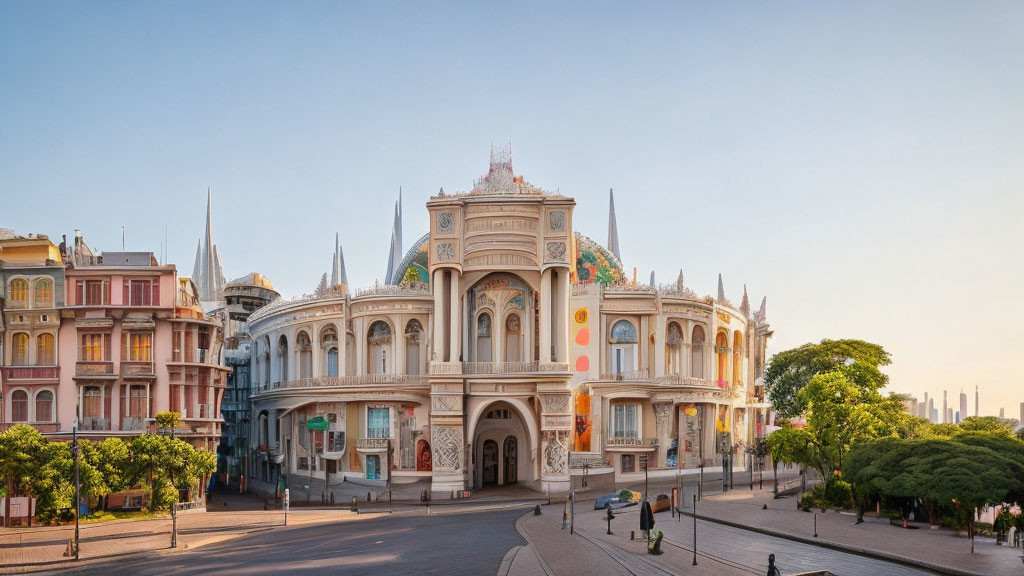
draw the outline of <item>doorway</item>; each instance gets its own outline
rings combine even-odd
[[[486,440],[483,445],[482,452],[483,469],[482,474],[482,483],[484,487],[491,486],[496,486],[498,483],[498,444],[493,440]]]
[[[504,442],[503,459],[504,485],[513,484],[517,482],[517,469],[518,465],[517,454],[517,442],[516,437],[509,435]]]
[[[380,480],[380,457],[377,455],[368,455],[366,458],[366,478],[370,480]]]

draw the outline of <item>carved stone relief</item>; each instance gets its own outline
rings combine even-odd
[[[441,232],[451,232],[454,219],[452,212],[441,212],[438,216],[438,230]]]
[[[434,470],[457,471],[461,469],[463,460],[462,433],[462,426],[441,426],[433,425],[431,428],[432,448],[434,460],[433,466]]]
[[[568,451],[569,431],[546,431],[544,434],[544,455],[543,470],[545,474],[564,474],[568,472]]]
[[[564,229],[565,225],[565,213],[560,211],[554,211],[549,213],[549,223],[551,231],[559,231]]]
[[[455,253],[453,245],[450,243],[442,243],[436,246],[436,254],[439,261],[452,261],[455,257]]]
[[[564,261],[566,252],[566,246],[564,242],[551,242],[547,244],[547,256],[549,260]]]
[[[555,395],[541,395],[540,397],[544,413],[565,413],[569,412],[569,404],[570,396],[567,394],[561,394]]]

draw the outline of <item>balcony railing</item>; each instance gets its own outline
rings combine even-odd
[[[214,405],[211,403],[203,403],[198,405],[198,418],[215,418]]]
[[[113,363],[108,361],[80,361],[76,363],[76,376],[111,376],[114,374],[113,367]]]
[[[6,380],[16,380],[55,379],[59,378],[59,366],[11,366],[2,368],[4,376]]]
[[[14,426],[19,425],[27,425],[32,427],[41,433],[51,433],[60,431],[60,424],[57,422],[4,422],[0,424],[0,432],[5,431]]]
[[[628,437],[610,437],[606,439],[606,447],[653,447],[658,445],[658,440],[655,438],[648,438]]]
[[[201,363],[213,363],[212,356],[209,349],[199,348],[194,348],[183,352],[180,350],[175,350],[172,356],[172,362]]]
[[[388,442],[392,438],[358,438],[356,446],[357,450],[373,450],[386,449]]]
[[[605,458],[602,454],[594,452],[573,452],[571,455],[570,464],[570,468],[579,469],[588,467],[592,468],[597,467],[602,467],[607,465]]]
[[[461,375],[462,371],[462,363],[458,362],[429,362],[429,373],[432,375]]]
[[[275,382],[269,386],[257,386],[257,393],[280,389],[313,388],[342,387],[395,384],[427,385],[427,378],[422,375],[384,374],[370,374],[364,375],[311,378],[279,382]]]
[[[702,378],[686,376],[676,374],[674,375],[668,375],[656,378],[654,382],[660,385],[675,386],[687,386],[709,388],[718,388],[713,381]]]
[[[155,377],[154,366],[152,362],[137,361],[122,361],[120,364],[120,372],[122,377]]]
[[[642,381],[649,380],[649,374],[647,369],[641,369],[639,370],[624,371],[618,372],[601,374],[600,379],[603,380],[630,381]]]
[[[141,417],[126,417],[122,419],[121,428],[122,431],[142,431],[146,430],[147,426],[144,419]]]
[[[106,431],[110,430],[110,418],[90,417],[84,417],[79,420],[79,431]]]

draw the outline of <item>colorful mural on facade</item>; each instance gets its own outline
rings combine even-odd
[[[574,399],[575,403],[574,451],[580,451],[587,452],[591,450],[592,425],[593,426],[591,415],[591,396],[588,394],[577,394]]]
[[[574,282],[583,283],[594,282],[607,285],[622,280],[624,276],[621,265],[611,253],[586,236],[576,232],[575,236],[576,258],[576,268]]]

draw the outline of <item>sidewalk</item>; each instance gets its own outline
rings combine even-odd
[[[831,510],[826,513],[798,511],[796,498],[774,499],[771,492],[737,488],[729,492],[707,496],[696,506],[698,518],[800,542],[901,563],[946,574],[1001,576],[1018,576],[1022,575],[1021,550],[995,544],[993,539],[975,539],[975,554],[970,554],[970,540],[945,529],[931,530],[926,527],[915,530],[890,525],[887,518],[879,519],[866,515],[864,524],[855,525],[856,516]],[[686,507],[683,512],[688,516],[692,514],[692,508]],[[817,515],[817,538],[813,527]]]
[[[561,528],[562,506],[543,507],[542,516],[524,515],[515,526],[528,544],[510,551],[497,576],[573,576],[581,574],[652,576],[667,576],[681,573],[681,567],[685,567],[685,574],[699,576],[750,576],[753,572],[740,567],[702,557],[699,565],[694,567],[690,556],[678,547],[662,546],[664,553],[659,556],[647,555],[646,541],[638,540],[630,541],[624,533],[608,536],[592,527],[592,522],[580,521],[576,524],[575,534],[571,536],[568,528]]]

